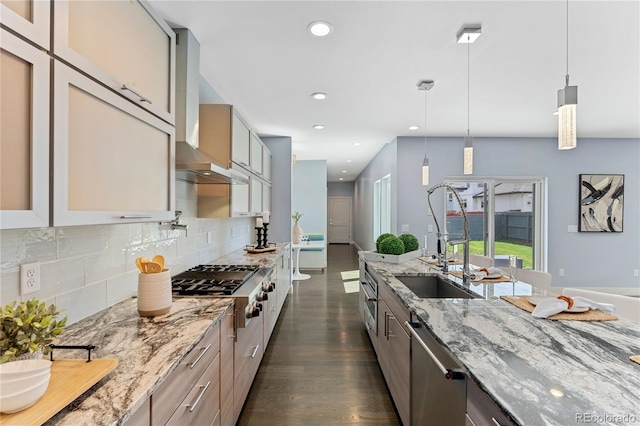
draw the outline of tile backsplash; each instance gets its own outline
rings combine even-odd
[[[173,275],[198,264],[209,262],[232,251],[240,249],[253,240],[254,236],[250,232],[251,218],[207,219],[195,219],[196,205],[195,185],[176,180],[176,208],[183,211],[181,222],[189,225],[188,233],[156,223],[144,223],[10,230],[0,231],[0,304],[3,306],[15,300],[26,300],[34,296],[48,303],[55,303],[67,316],[70,324],[136,294],[138,271],[134,260],[141,256],[163,255]],[[40,261],[41,275],[41,290],[24,296],[20,296],[20,264]]]

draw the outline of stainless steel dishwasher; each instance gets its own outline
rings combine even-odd
[[[458,364],[437,341],[426,328],[423,324],[416,320],[411,322],[404,322],[411,335],[411,421],[412,425],[433,425],[464,426],[466,410],[466,376]]]

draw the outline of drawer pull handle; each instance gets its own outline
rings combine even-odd
[[[119,219],[150,219],[151,217],[152,216],[144,215],[124,215],[119,217],[121,218]]]
[[[204,394],[207,390],[211,383],[211,381],[207,381],[209,382],[205,385],[204,386],[200,386],[201,390],[195,401],[191,404],[188,405],[189,409],[189,412],[193,412],[202,398]]]
[[[254,358],[258,350],[259,346],[260,345],[257,345],[254,350],[252,354],[251,353],[251,358]]]
[[[464,373],[450,369],[447,369],[430,349],[414,329],[414,327],[407,321],[404,322],[405,326],[428,355],[430,357],[447,380],[464,380],[465,378]]]
[[[491,417],[491,419],[494,425],[499,426],[501,426],[501,424],[493,417]]]
[[[135,95],[140,98],[140,102],[147,102],[150,104],[152,104],[151,100],[142,95],[131,87],[126,84],[123,84],[121,88],[123,90],[127,90],[134,94]]]
[[[210,348],[211,347],[211,343],[204,348],[200,348],[203,349],[199,356],[193,361],[194,362],[189,363],[189,368],[191,369],[195,367],[196,365]]]

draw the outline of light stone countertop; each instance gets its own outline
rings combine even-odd
[[[414,260],[399,265],[380,262],[368,262],[428,329],[455,357],[472,378],[516,424],[525,426],[552,425],[567,425],[593,422],[611,424],[640,424],[640,365],[631,362],[628,356],[640,354],[640,327],[628,320],[592,322],[586,321],[555,321],[537,318],[499,298],[500,295],[548,294],[545,290],[535,288],[525,283],[472,284],[468,288],[486,299],[420,299],[392,275],[414,275],[431,271],[422,261]],[[558,397],[551,395],[551,389],[560,390],[564,396]],[[449,278],[461,285],[462,281],[449,274]]]
[[[176,368],[187,353],[201,340],[205,333],[233,303],[232,298],[175,298],[168,314],[152,318],[140,317],[137,311],[137,299],[131,299],[112,306],[66,328],[60,336],[59,345],[95,345],[91,359],[115,358],[120,362],[114,371],[47,422],[46,425],[104,425],[119,424],[136,411],[167,376]],[[67,350],[54,350],[54,359],[81,359],[87,356],[87,351]]]
[[[92,350],[92,359],[107,358],[117,358],[119,363],[115,370],[47,422],[46,425],[104,425],[121,424],[142,405],[164,379],[176,368],[187,353],[201,340],[205,333],[233,303],[233,298],[197,298],[182,297],[174,298],[170,313],[153,318],[139,317],[136,299],[127,300],[101,311],[66,328],[57,343],[61,345],[95,345],[96,349]],[[238,250],[214,260],[210,264],[251,264],[266,268],[273,267],[282,251],[290,249],[290,243],[278,243],[278,250],[251,255],[244,250]],[[86,359],[87,352],[83,350],[61,350],[54,350],[54,359]]]

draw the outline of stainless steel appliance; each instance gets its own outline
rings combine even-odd
[[[466,375],[457,362],[437,341],[426,328],[417,320],[405,323],[406,328],[411,332],[411,425],[418,425],[435,424],[439,425],[464,426],[466,409]]]
[[[361,304],[363,308],[363,320],[370,334],[377,335],[377,313],[378,295],[377,282],[364,267],[361,271],[360,287],[361,293],[360,291]]]
[[[236,328],[244,328],[248,319],[259,316],[262,309],[262,302],[268,299],[268,293],[275,291],[275,281],[272,268],[263,268],[253,265],[218,265],[206,264],[197,266],[172,277],[172,291],[174,297],[231,297],[235,299],[236,322]]]

